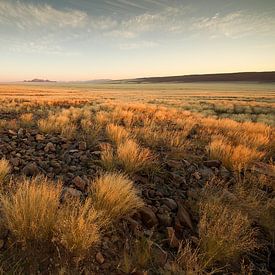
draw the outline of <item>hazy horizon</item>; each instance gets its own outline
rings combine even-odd
[[[121,79],[141,77],[178,75],[258,71],[274,71],[275,57],[275,2],[271,0],[258,1],[254,0],[231,1],[223,0],[196,1],[186,0],[114,0],[75,1],[69,0],[39,0],[35,1],[27,0],[0,0],[0,47],[1,55],[0,82],[28,80],[39,78],[60,81],[81,81],[97,79]]]

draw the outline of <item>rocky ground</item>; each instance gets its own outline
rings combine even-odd
[[[142,172],[131,176],[140,192],[145,204],[143,208],[132,216],[121,221],[104,235],[103,239],[92,253],[90,258],[82,262],[77,268],[78,272],[89,262],[90,272],[97,274],[124,274],[128,273],[139,274],[173,274],[173,264],[182,240],[189,239],[195,244],[199,243],[197,228],[198,218],[191,208],[190,201],[197,200],[198,194],[197,190],[202,188],[205,184],[213,179],[222,181],[229,185],[236,181],[232,173],[223,166],[219,160],[209,159],[205,148],[194,146],[182,156],[174,158],[176,152],[159,151],[158,157],[162,171],[153,175]],[[42,174],[56,181],[61,180],[63,184],[63,194],[69,194],[76,197],[85,198],[88,184],[103,170],[99,162],[101,153],[98,143],[90,144],[82,139],[68,139],[57,134],[46,134],[41,132],[37,126],[27,127],[21,127],[17,129],[2,128],[0,136],[0,158],[6,158],[12,166],[11,181],[16,183],[22,176],[31,177]],[[152,251],[153,259],[148,267],[138,263],[129,273],[125,267],[125,253],[133,251],[131,244],[142,237],[149,241]],[[40,267],[42,273],[49,273],[54,262],[46,259],[48,267]],[[0,119],[15,118],[11,114],[2,113]],[[269,265],[269,269],[274,271],[274,263]],[[196,132],[189,139],[196,140]],[[274,254],[269,254],[269,257],[274,258]],[[260,265],[266,260],[259,260]]]

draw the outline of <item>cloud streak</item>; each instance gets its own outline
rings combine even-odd
[[[122,18],[115,15],[115,13],[107,15],[97,15],[81,10],[69,8],[56,8],[48,4],[36,4],[19,1],[10,1],[0,0],[0,32],[5,32],[5,36],[9,36],[17,37],[18,52],[20,47],[20,39],[24,39],[25,34],[32,35],[30,41],[23,41],[22,46],[22,50],[29,48],[42,52],[55,53],[63,50],[61,37],[63,34],[63,40],[80,42],[83,39],[90,39],[96,37],[106,41],[111,39],[112,45],[123,50],[158,47],[162,42],[167,40],[167,36],[171,39],[179,39],[183,37],[193,37],[202,34],[210,38],[218,38],[224,36],[229,38],[236,39],[244,36],[275,35],[275,17],[267,13],[263,14],[258,14],[240,10],[221,14],[217,13],[210,16],[202,16],[198,17],[196,10],[193,6],[186,6],[178,4],[176,7],[159,1],[158,9],[152,10],[146,10],[146,3],[152,5],[156,4],[156,0],[144,0],[141,5],[128,0],[106,1],[104,2],[118,8],[125,6],[136,9],[140,12],[134,15],[130,14]],[[49,40],[45,41],[40,39],[43,34]]]

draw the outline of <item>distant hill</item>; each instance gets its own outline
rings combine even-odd
[[[266,82],[275,82],[275,70],[270,72],[251,72],[229,73],[208,74],[188,75],[177,76],[157,77],[149,77],[124,80],[113,81],[113,83],[181,83],[204,82]]]
[[[55,81],[48,80],[46,79],[47,80],[41,79],[34,79],[30,80],[24,80],[24,82],[44,82],[42,83],[47,82],[57,82]]]

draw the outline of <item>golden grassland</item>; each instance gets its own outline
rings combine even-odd
[[[190,195],[187,202],[197,220],[197,242],[187,239],[181,242],[177,251],[172,252],[174,259],[167,274],[212,274],[231,269],[243,274],[248,274],[253,257],[262,250],[274,250],[275,222],[274,175],[275,135],[272,119],[274,115],[274,92],[263,96],[260,92],[250,96],[246,93],[211,92],[210,94],[188,91],[183,103],[180,91],[168,95],[158,90],[144,91],[124,89],[120,90],[98,88],[91,91],[87,88],[46,86],[0,85],[0,129],[8,129],[16,131],[22,127],[36,127],[44,134],[51,133],[70,140],[83,140],[98,147],[101,153],[99,163],[102,169],[97,177],[89,183],[86,199],[67,199],[62,204],[62,182],[53,182],[42,176],[30,179],[22,179],[14,185],[10,165],[6,159],[0,159],[1,209],[1,226],[11,233],[9,244],[10,253],[24,252],[31,247],[40,247],[45,243],[59,253],[60,262],[56,272],[62,270],[62,254],[70,255],[78,263],[89,259],[89,253],[101,241],[102,235],[114,228],[117,222],[136,213],[144,204],[139,188],[133,182],[134,177],[141,174],[152,175],[165,173],[161,164],[163,153],[175,160],[186,158],[192,161],[192,152],[199,150],[209,159],[219,160],[231,174],[231,184],[213,177],[203,188],[196,189],[194,198]],[[154,263],[154,242],[147,238],[138,238],[123,253],[119,268],[125,275],[137,270],[157,270],[164,273]],[[208,116],[187,109],[195,108],[200,101],[205,101],[199,105],[203,111],[206,104],[216,111]],[[236,114],[250,114],[247,119],[236,119]],[[4,255],[1,259],[4,271],[6,265]]]

